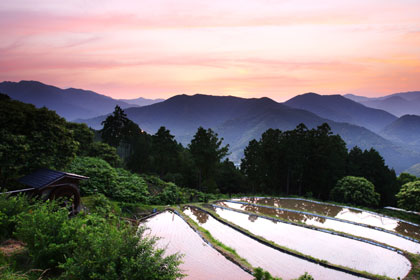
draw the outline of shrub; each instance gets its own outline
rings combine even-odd
[[[111,196],[117,185],[118,174],[113,167],[110,166],[107,162],[103,160],[98,158],[88,157],[77,157],[70,165],[67,171],[75,173],[89,177],[89,180],[85,180],[80,183],[80,187],[81,195],[91,195],[97,193],[97,192],[102,193],[108,196]]]
[[[254,280],[281,280],[281,278],[277,278],[272,276],[269,272],[262,269],[262,268],[259,267],[254,269]]]
[[[305,273],[305,274],[299,277],[297,280],[314,280],[314,278],[306,272]]]
[[[396,196],[398,200],[398,206],[405,209],[413,211],[420,211],[420,181],[415,181],[413,182],[409,182],[405,184],[401,187],[401,189],[397,195]]]
[[[80,229],[78,233],[78,247],[72,256],[66,259],[65,263],[59,266],[66,271],[62,275],[61,279],[119,279],[123,280],[127,279],[160,279],[164,280],[177,279],[182,276],[178,267],[180,263],[180,255],[172,255],[164,257],[164,250],[159,249],[155,249],[156,239],[143,236],[144,230],[142,228],[136,233],[134,229],[129,227],[123,227],[119,231],[114,225],[107,223],[99,222],[93,217],[89,217],[95,226],[89,226]]]
[[[77,227],[82,227],[81,219],[69,219],[67,210],[58,206],[57,202],[46,202],[37,204],[32,211],[23,213],[19,216],[15,234],[19,239],[27,244],[29,255],[36,266],[42,268],[53,268],[65,261],[65,255],[69,255],[77,245],[74,239]]]
[[[93,213],[103,217],[112,217],[116,215],[120,215],[121,214],[121,210],[119,207],[117,202],[113,202],[109,200],[106,196],[100,193],[98,193],[98,194],[83,198],[83,205],[87,208],[90,213]]]
[[[58,268],[62,270],[61,279],[128,279],[157,279],[168,280],[177,279],[182,276],[178,267],[182,257],[178,254],[166,256],[164,250],[155,248],[157,238],[144,236],[144,228],[139,229],[123,223],[119,219],[112,215],[106,219],[95,214],[89,214],[82,213],[69,220],[67,210],[58,207],[56,202],[45,202],[37,205],[32,212],[22,213],[18,218],[16,235],[19,239],[27,244],[28,253],[35,266],[41,268]]]
[[[349,203],[357,205],[370,206],[377,206],[379,203],[380,195],[375,192],[374,185],[363,177],[346,176],[339,180],[334,188],[331,190],[330,197],[332,200],[345,203]]]
[[[112,195],[113,198],[119,201],[130,202],[138,202],[143,203],[147,202],[147,197],[149,194],[145,180],[141,177],[126,170],[119,167],[116,171],[118,176],[117,179],[117,185]]]
[[[17,216],[22,213],[29,209],[29,201],[27,197],[23,195],[9,197],[0,194],[0,241],[11,237],[13,232],[14,232],[17,221]]]

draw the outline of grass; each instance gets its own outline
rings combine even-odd
[[[404,279],[407,280],[415,280],[420,279],[420,255],[414,254],[407,254],[407,258],[410,260],[412,267],[412,268],[409,273]]]

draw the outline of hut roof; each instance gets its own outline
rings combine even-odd
[[[87,177],[71,173],[64,172],[47,169],[40,169],[35,172],[27,175],[19,179],[19,182],[28,186],[38,189],[52,184],[64,178],[69,178],[79,180],[89,179]]]

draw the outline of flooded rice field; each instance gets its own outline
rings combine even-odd
[[[250,214],[239,213],[234,211],[215,207],[215,211],[220,217],[237,225],[245,229],[258,236],[260,236],[277,244],[297,251],[310,256],[327,261],[333,264],[339,265],[379,275],[385,275],[392,278],[404,278],[410,270],[411,265],[408,259],[394,251],[363,242],[323,232],[281,222],[277,222]]]
[[[420,240],[420,228],[414,224],[389,217],[366,211],[324,203],[302,199],[284,198],[242,198],[237,200],[251,203],[267,205],[275,207],[291,209],[307,212],[315,213],[321,215],[368,225],[381,228]]]
[[[218,221],[203,211],[193,208],[186,208],[183,212],[211,233],[213,237],[217,239],[226,245],[236,250],[239,255],[247,260],[253,267],[261,267],[276,276],[285,279],[295,279],[306,272],[310,274],[316,279],[341,279],[345,280],[358,279],[364,279],[346,273],[324,267],[314,263],[279,251],[263,244]]]
[[[390,233],[385,232],[364,226],[340,221],[326,217],[326,218],[315,215],[293,212],[294,210],[290,211],[268,207],[260,206],[253,204],[246,204],[227,202],[222,202],[217,204],[227,207],[258,214],[273,216],[284,220],[288,220],[297,223],[303,223],[307,225],[334,230],[335,231],[365,238],[392,246],[413,253],[420,253],[420,244],[406,239]]]
[[[253,277],[238,266],[227,259],[213,248],[203,241],[203,239],[181,218],[177,215],[167,211],[146,220],[145,224],[149,229],[151,234],[161,238],[158,242],[158,247],[166,249],[166,254],[173,254],[179,252],[183,254],[183,262],[180,266],[184,273],[189,275],[185,279],[195,280],[222,279],[230,279],[234,280],[241,279],[253,279]]]

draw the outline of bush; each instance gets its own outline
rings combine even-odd
[[[12,233],[14,232],[17,221],[17,216],[22,213],[29,209],[29,201],[27,197],[23,195],[9,197],[0,194],[0,241],[7,239],[12,237]]]
[[[143,279],[157,279],[168,280],[177,279],[182,276],[178,267],[180,263],[180,255],[176,254],[164,257],[164,250],[155,248],[156,238],[144,236],[144,228],[138,229],[124,223],[112,215],[106,219],[94,214],[89,215],[82,213],[69,220],[67,210],[58,207],[56,202],[45,202],[37,205],[32,212],[23,213],[19,216],[16,235],[19,239],[27,244],[28,252],[34,265],[39,268],[62,269],[61,279]]]
[[[98,193],[98,194],[83,198],[83,205],[88,209],[89,213],[93,213],[103,217],[114,217],[115,215],[119,215],[121,214],[121,210],[119,207],[117,202],[111,202],[105,195]]]
[[[117,181],[117,186],[112,194],[113,198],[119,201],[128,202],[138,202],[143,203],[147,202],[147,197],[149,194],[148,190],[147,185],[144,179],[138,175],[121,168],[117,168],[116,171],[118,176]]]
[[[297,280],[314,280],[314,278],[306,272],[305,273],[305,274],[299,277]]]
[[[281,278],[277,278],[272,276],[269,272],[262,269],[262,268],[259,267],[254,269],[254,280],[281,280]]]
[[[125,227],[119,230],[114,226],[110,224],[96,221],[94,217],[89,217],[96,226],[82,227],[78,233],[79,238],[78,241],[79,246],[71,257],[67,258],[65,262],[60,267],[66,271],[62,274],[62,279],[122,279],[120,280],[129,279],[177,279],[182,276],[178,267],[180,263],[180,255],[172,255],[164,258],[164,250],[154,249],[156,242],[156,238],[148,238],[143,236],[144,229],[140,229],[137,234],[133,228]]]
[[[98,192],[106,195],[110,197],[115,189],[117,185],[118,174],[114,168],[110,166],[107,162],[103,160],[98,158],[88,157],[77,157],[70,165],[66,171],[89,177],[89,180],[85,180],[80,183],[80,189],[81,195],[90,195],[94,194]]]
[[[338,202],[349,203],[357,205],[368,206],[377,206],[379,203],[380,195],[375,192],[374,185],[363,177],[346,176],[339,180],[336,185],[331,191],[330,196],[331,199]]]
[[[420,211],[420,181],[415,181],[413,182],[409,182],[405,184],[401,187],[401,189],[397,195],[396,196],[398,200],[398,206],[407,210],[416,211]]]
[[[74,239],[77,227],[82,227],[82,223],[80,223],[80,219],[69,219],[67,210],[58,206],[57,202],[47,202],[37,204],[32,211],[19,215],[15,234],[19,239],[27,244],[29,255],[36,266],[42,268],[53,268],[65,261],[65,255],[71,253],[77,245]]]

